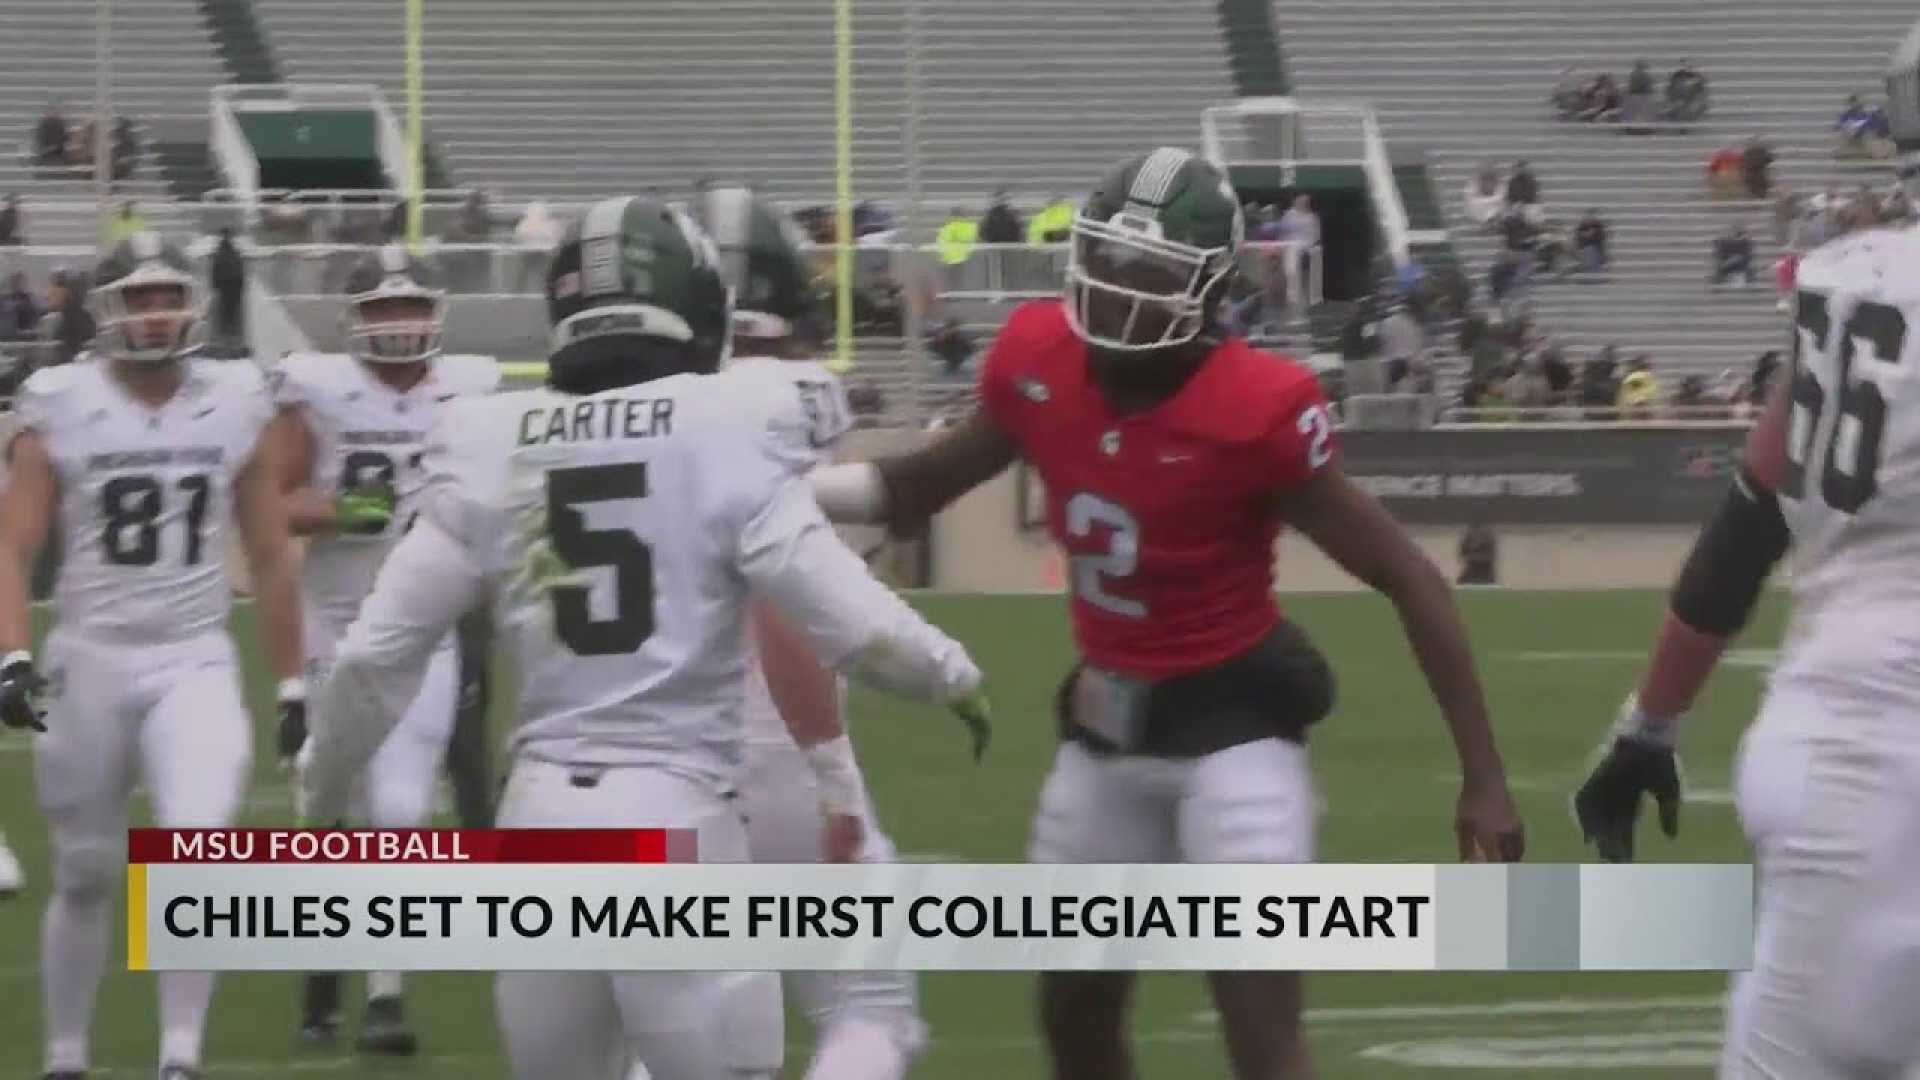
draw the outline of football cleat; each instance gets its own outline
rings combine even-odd
[[[331,1047],[336,1040],[340,1024],[341,978],[340,973],[313,973],[306,975],[303,984],[302,1015],[299,1037],[303,1043],[318,1047]]]
[[[383,996],[368,1000],[357,1042],[358,1049],[363,1053],[393,1056],[410,1056],[417,1052],[417,1039],[405,1018],[403,1000],[397,996]]]

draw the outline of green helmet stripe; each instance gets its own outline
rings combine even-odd
[[[1156,210],[1164,204],[1182,170],[1192,155],[1188,152],[1179,148],[1161,147],[1152,152],[1141,165],[1129,189],[1127,198],[1131,208]]]

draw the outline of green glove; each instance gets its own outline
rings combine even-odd
[[[949,710],[967,726],[975,762],[981,760],[990,742],[991,736],[991,705],[984,692],[978,690],[949,704]]]
[[[395,508],[395,498],[391,489],[383,487],[365,487],[342,492],[335,500],[334,509],[338,528],[343,531],[359,533],[376,533],[386,528],[392,520]]]

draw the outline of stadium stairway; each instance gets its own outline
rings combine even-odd
[[[1569,225],[1591,206],[1610,222],[1614,265],[1608,282],[1543,284],[1534,289],[1537,323],[1582,355],[1613,341],[1629,355],[1648,351],[1664,374],[1716,374],[1784,341],[1769,269],[1775,254],[1771,207],[1763,202],[1714,200],[1703,187],[1704,163],[1713,150],[1761,133],[1776,149],[1775,182],[1805,192],[1866,182],[1884,188],[1891,170],[1834,161],[1831,126],[1847,93],[1876,94],[1892,48],[1914,17],[1911,2],[1859,0],[1842,8],[1793,0],[1622,0],[1600,5],[1570,0],[1274,0],[1296,94],[1306,100],[1368,100],[1378,109],[1390,144],[1426,147],[1449,223],[1483,297],[1485,269],[1495,241],[1471,228],[1462,215],[1461,192],[1481,163],[1532,162],[1550,215]],[[1713,111],[1691,131],[1642,135],[1554,120],[1547,100],[1563,69],[1610,70],[1621,79],[1636,59],[1647,58],[1661,81],[1681,57],[1690,57],[1711,81]],[[1709,289],[1707,277],[1711,239],[1732,223],[1744,224],[1755,238],[1761,283],[1750,291]]]
[[[0,154],[0,192],[18,192],[22,196],[24,233],[30,243],[45,245],[92,245],[98,236],[96,189],[91,177],[76,172],[39,170],[30,161],[33,130],[50,101],[60,102],[70,125],[77,128],[93,108],[97,67],[95,5],[67,0],[9,0],[0,10],[6,32],[0,34],[0,134],[7,152]],[[134,177],[115,185],[115,198],[137,200],[147,221],[164,231],[188,235],[193,224],[170,205],[160,146],[205,141],[210,89],[223,81],[221,69],[210,51],[194,0],[142,0],[113,7],[111,101],[141,128],[144,156]]]

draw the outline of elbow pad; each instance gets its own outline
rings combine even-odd
[[[1670,608],[1675,617],[1693,629],[1720,637],[1731,637],[1745,627],[1769,574],[1788,549],[1790,534],[1775,493],[1760,485],[1743,466],[1717,511],[1700,533],[1671,593]]]

